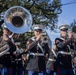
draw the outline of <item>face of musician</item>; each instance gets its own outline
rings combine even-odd
[[[68,33],[69,25],[65,24],[63,25],[62,25],[59,27],[60,31],[61,37],[66,38],[67,38]]]
[[[9,30],[6,28],[3,29],[3,34],[8,35],[9,35]]]
[[[61,30],[60,32],[61,36],[65,38],[67,35],[67,30]]]
[[[42,31],[41,29],[37,29],[33,31],[35,32],[34,33],[35,37],[36,37],[43,32]]]
[[[6,28],[4,28],[3,31],[3,35],[2,39],[7,40],[9,40],[8,35],[9,37],[9,30]]]

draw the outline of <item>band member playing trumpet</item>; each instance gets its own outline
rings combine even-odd
[[[74,50],[74,46],[73,43],[74,43],[73,39],[74,35],[73,37],[73,32],[69,32],[69,35],[68,32],[69,26],[67,25],[63,25],[59,27],[60,29],[60,33],[61,37],[60,38],[56,38],[55,40],[55,44],[57,49],[57,54],[56,65],[57,71],[57,75],[74,75],[72,68],[72,63],[71,50]]]
[[[24,52],[27,52],[28,50],[29,54],[29,59],[28,63],[26,67],[26,70],[28,70],[28,75],[45,75],[46,67],[46,59],[48,56],[49,52],[49,48],[47,43],[42,43],[41,38],[42,40],[42,27],[39,25],[35,25],[34,28],[34,34],[35,36],[31,38],[27,41],[29,43],[27,47],[28,49]]]

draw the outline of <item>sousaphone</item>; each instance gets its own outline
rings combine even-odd
[[[11,32],[19,34],[27,32],[32,26],[32,17],[29,11],[26,9],[20,6],[16,6],[9,8],[5,13],[4,18],[4,22],[6,26]],[[2,42],[1,40],[0,47],[0,57],[7,53],[8,52],[10,47],[9,47],[8,43],[4,40]]]
[[[27,32],[31,27],[32,25],[32,17],[29,11],[26,9],[20,6],[16,6],[9,8],[5,13],[4,18],[4,22],[6,26],[11,32],[19,34]]]

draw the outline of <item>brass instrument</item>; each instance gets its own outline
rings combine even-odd
[[[20,6],[16,6],[9,8],[5,13],[4,18],[4,22],[6,26],[11,32],[19,34],[22,33],[26,32],[31,28],[32,24],[32,17],[29,11],[26,9]]]
[[[31,28],[32,24],[32,17],[29,11],[26,9],[20,6],[16,6],[9,8],[5,13],[4,17],[4,21],[5,25],[11,32],[19,34],[26,32]],[[7,53],[8,52],[10,47],[9,46],[7,42],[3,41],[0,41],[3,43],[0,43],[0,56],[1,56]]]
[[[53,56],[57,57],[57,55],[53,49],[54,43],[54,41],[56,37],[60,37],[60,34],[58,33],[52,32],[50,28],[51,27],[45,27],[45,29],[44,29],[49,39],[48,44],[49,42],[49,46],[51,50],[51,52],[55,55]]]

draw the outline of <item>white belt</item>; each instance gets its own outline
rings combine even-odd
[[[10,52],[6,52],[6,54],[10,54]]]
[[[30,53],[30,55],[39,56],[44,56],[44,54],[42,53]]]
[[[47,60],[52,61],[57,61],[54,59],[48,58],[50,59]]]
[[[71,52],[69,52],[60,51],[56,54],[58,55],[59,54],[71,55]]]
[[[21,59],[22,58],[18,59],[15,59],[16,62],[17,60],[20,61]]]
[[[16,59],[10,62],[21,61],[21,57],[20,59]]]

